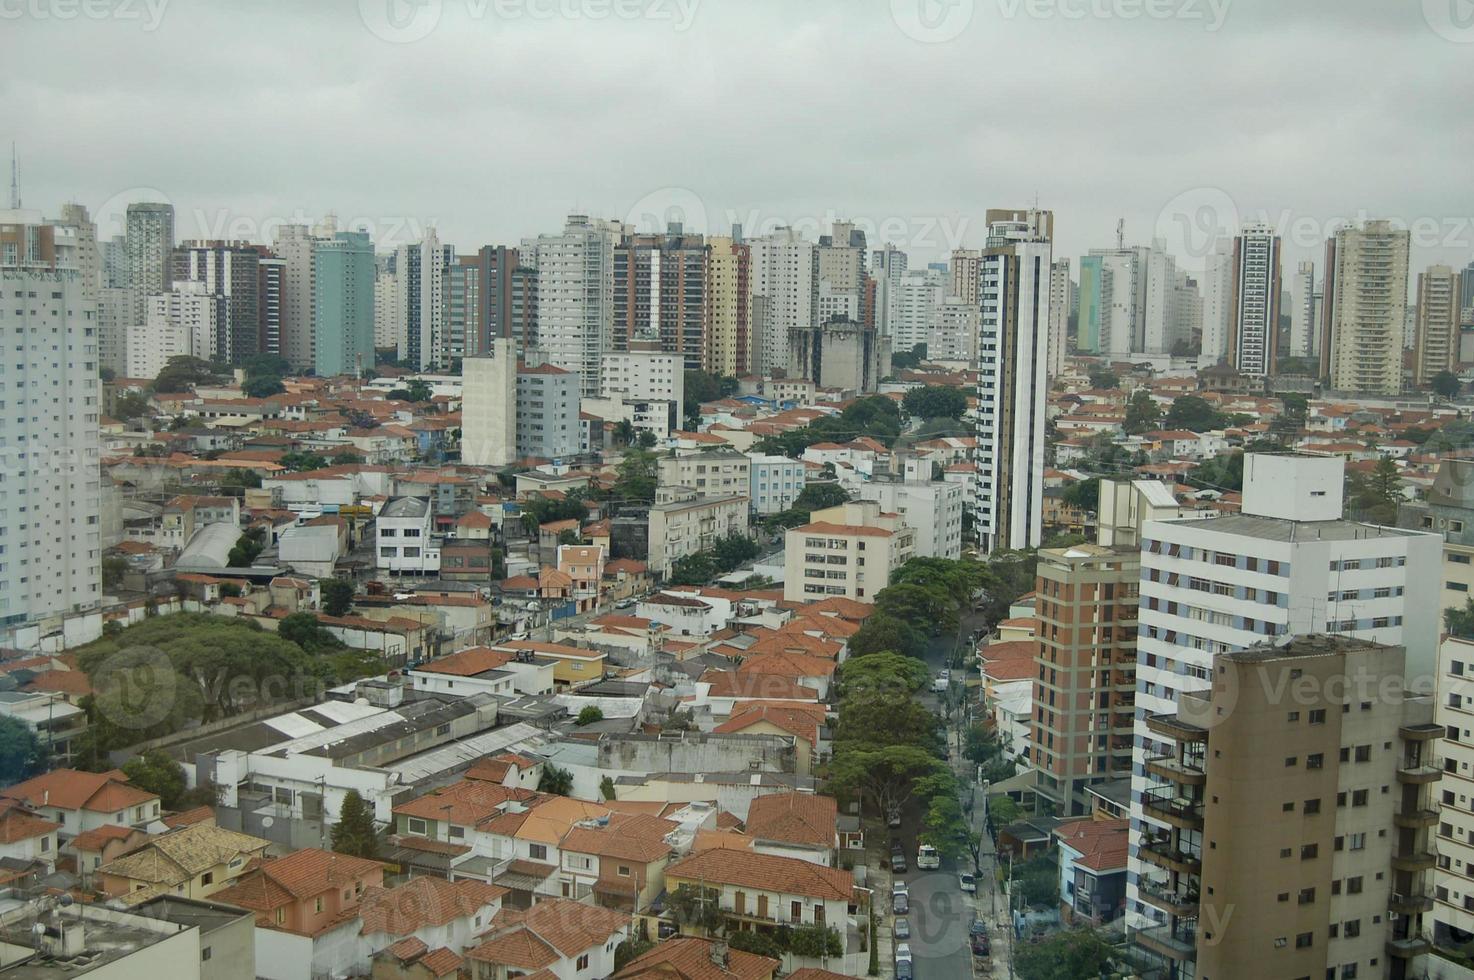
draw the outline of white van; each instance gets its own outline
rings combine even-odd
[[[931,845],[923,843],[919,846],[916,861],[917,868],[922,870],[933,869],[938,869],[940,865],[939,852]]]

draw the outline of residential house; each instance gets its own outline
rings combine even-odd
[[[1061,915],[1065,922],[1095,928],[1115,919],[1125,912],[1129,820],[1082,819],[1060,825],[1052,831],[1059,844],[1060,896]]]
[[[67,769],[56,769],[0,790],[0,797],[22,801],[37,813],[61,824],[61,832],[66,838],[109,824],[146,828],[158,821],[161,813],[158,795],[131,785],[122,770],[93,773]]]
[[[774,980],[781,965],[778,960],[731,948],[726,942],[690,936],[676,936],[661,943],[630,962],[614,976],[614,980]],[[800,977],[806,971],[801,970],[789,975],[800,980],[816,980],[811,977]]]
[[[499,911],[506,889],[476,880],[449,881],[441,878],[422,876],[413,878],[393,888],[367,886],[357,907],[362,945],[371,953],[390,947],[406,939],[416,938],[430,948],[445,948],[457,954],[475,943],[475,938],[487,929]]]
[[[421,940],[414,936],[400,941],[374,954],[371,975],[372,980],[455,980],[464,964],[463,958],[446,947],[431,949]]]
[[[57,833],[62,827],[59,822],[44,818],[16,799],[0,799],[0,859],[9,859],[15,862],[39,862],[47,873],[54,870],[59,844]]]
[[[604,652],[561,644],[527,640],[514,643],[493,645],[491,649],[515,654],[519,650],[528,650],[537,658],[553,661],[554,668],[553,673],[555,690],[564,690],[580,687],[603,679],[605,666]]]
[[[462,696],[481,692],[500,695],[551,693],[554,689],[554,672],[557,661],[537,656],[530,651],[511,651],[478,646],[419,663],[409,674],[414,689]]]
[[[839,842],[837,805],[834,798],[810,793],[786,792],[757,797],[749,808],[745,824],[745,832],[752,841],[753,850],[760,853],[797,858],[830,868],[836,864]]]
[[[574,980],[611,976],[614,972],[614,951],[630,934],[630,917],[626,913],[552,897],[524,911],[504,909],[494,920],[482,943],[465,954],[471,980],[505,980],[544,972],[558,980]]]
[[[664,838],[679,826],[672,821],[645,815],[612,814],[589,823],[576,825],[561,840],[562,873],[572,879],[574,896],[591,895],[594,904],[628,913],[645,910],[664,888],[664,870],[673,854],[673,847]]]
[[[576,612],[589,612],[597,607],[601,591],[606,553],[604,547],[589,545],[560,545],[557,549],[557,569],[570,578],[570,598],[575,602]]]
[[[84,886],[90,886],[98,868],[114,859],[135,849],[150,838],[149,834],[137,828],[106,824],[99,827],[80,833],[65,843],[63,850],[73,856],[77,873]]]
[[[100,866],[95,872],[98,887],[104,893],[131,905],[162,895],[170,894],[202,900],[228,886],[246,870],[251,861],[265,859],[269,841],[204,823],[198,823],[152,838],[137,849]]]

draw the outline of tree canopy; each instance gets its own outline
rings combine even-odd
[[[23,721],[13,716],[0,715],[0,786],[9,786],[45,772],[49,767],[50,752],[33,729]]]
[[[162,750],[154,749],[129,759],[122,768],[131,783],[142,789],[159,795],[161,806],[166,810],[176,810],[188,786],[185,773],[182,766]]]
[[[1457,397],[1461,392],[1463,387],[1457,376],[1446,370],[1437,373],[1431,380],[1431,387],[1434,392],[1442,397],[1450,399]]]
[[[848,442],[861,437],[873,438],[889,448],[901,433],[901,410],[891,399],[881,396],[870,396],[853,401],[839,413],[818,418],[809,425],[758,440],[753,451],[797,457],[809,446],[819,442]]]
[[[1079,978],[1103,976],[1112,963],[1113,952],[1109,944],[1088,929],[1075,929],[1054,933],[1038,943],[1020,944],[1014,949],[1013,966],[1020,980],[1079,980]]]
[[[1162,417],[1162,411],[1146,388],[1140,388],[1133,392],[1127,404],[1123,428],[1128,435],[1136,435],[1157,429],[1160,425]]]
[[[335,852],[367,859],[378,859],[382,840],[381,833],[374,821],[373,812],[357,790],[349,790],[340,806],[339,819],[331,829],[331,848]]]
[[[967,404],[966,395],[961,389],[951,386],[925,386],[907,391],[902,400],[902,407],[906,414],[914,418],[931,419],[958,419],[966,412]]]
[[[891,362],[893,371],[907,370],[916,368],[928,357],[927,344],[919,344],[907,351],[896,352],[892,354]]]
[[[1194,432],[1204,432],[1223,427],[1228,420],[1223,414],[1214,409],[1210,403],[1201,397],[1193,395],[1184,395],[1173,401],[1163,421],[1164,427],[1170,429],[1187,429]]]

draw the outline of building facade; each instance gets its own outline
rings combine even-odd
[[[570,214],[562,233],[524,240],[519,257],[536,269],[537,314],[536,318],[537,346],[549,363],[581,378],[582,394],[597,396],[600,379],[599,362],[605,352],[614,349],[613,337],[614,283],[614,253],[626,229],[618,222],[590,219],[588,215]]]
[[[1461,318],[1460,301],[1460,275],[1447,265],[1434,265],[1419,274],[1417,283],[1414,355],[1414,382],[1420,386],[1430,385],[1434,377],[1442,372],[1453,372],[1459,363],[1459,339]]]
[[[320,377],[343,375],[359,376],[375,364],[374,341],[376,289],[376,267],[372,241],[367,232],[337,232],[332,238],[315,241],[313,247],[312,353],[315,372]]]
[[[1321,350],[1321,372],[1338,391],[1386,394],[1398,394],[1402,387],[1403,326],[1406,314],[1410,233],[1385,220],[1377,220],[1337,230],[1326,246],[1325,274]]]
[[[1229,327],[1230,363],[1244,376],[1263,377],[1274,373],[1278,352],[1279,322],[1281,295],[1281,240],[1269,226],[1249,225],[1234,239],[1232,312]]]
[[[879,504],[862,500],[812,512],[811,523],[786,531],[784,597],[789,602],[812,602],[837,595],[870,604],[878,592],[889,584],[891,574],[915,555],[915,532],[894,515],[882,513]]]
[[[516,431],[517,454],[521,458],[562,459],[580,453],[582,442],[579,421],[580,389],[579,376],[548,363],[520,365],[517,372]]]
[[[485,352],[462,360],[462,458],[467,464],[481,466],[506,466],[517,460],[517,414],[518,378],[515,339],[498,335],[491,340]]]

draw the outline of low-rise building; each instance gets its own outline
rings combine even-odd
[[[790,509],[807,484],[807,467],[802,461],[783,456],[749,453],[750,467],[750,484],[746,492],[750,499],[754,513],[760,516],[774,515]]]
[[[662,576],[667,574],[677,559],[712,549],[718,540],[733,535],[748,535],[750,531],[748,498],[744,495],[701,497],[693,488],[661,486],[657,493],[657,503],[650,508],[648,515],[648,565],[651,572]]]
[[[270,841],[200,822],[156,837],[139,848],[100,866],[95,872],[98,887],[106,894],[131,905],[162,895],[180,895],[187,898],[206,898],[230,884],[246,870],[250,862],[265,858]]]
[[[428,498],[420,497],[395,497],[387,501],[376,516],[376,567],[392,575],[429,575],[438,572],[440,567],[440,542],[432,537],[433,516]]]
[[[785,538],[784,599],[803,603],[837,595],[870,604],[878,592],[890,584],[890,574],[916,554],[915,532],[895,514],[884,513],[875,501],[862,501],[814,511],[810,523],[787,531]]]
[[[60,768],[0,790],[0,797],[20,801],[42,816],[61,824],[61,833],[69,838],[107,824],[146,828],[158,822],[161,814],[158,794],[141,789],[128,782],[128,777],[120,770],[96,773]]]

